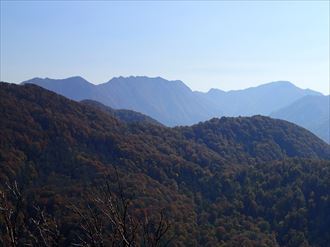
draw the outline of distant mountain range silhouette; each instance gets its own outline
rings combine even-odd
[[[260,114],[290,121],[310,130],[329,143],[329,97],[324,96],[320,93],[309,89],[302,89],[287,81],[279,81],[267,83],[259,86],[240,90],[224,91],[217,89],[211,89],[206,93],[193,91],[180,80],[170,81],[160,77],[152,78],[144,76],[116,77],[105,83],[95,85],[81,77],[77,76],[64,79],[35,78],[22,82],[35,84],[77,101],[88,99],[96,101],[115,109],[126,109],[142,113],[154,119],[167,126],[190,125],[215,117],[226,116],[251,116]]]

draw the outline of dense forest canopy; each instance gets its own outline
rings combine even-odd
[[[2,234],[1,245],[11,246],[9,230],[6,223],[7,212],[3,208],[15,208],[15,202],[20,202],[20,210],[15,217],[17,245],[22,246],[23,242],[36,244],[45,226],[34,222],[48,222],[48,238],[40,246],[68,246],[78,243],[84,246],[107,246],[111,244],[126,246],[125,241],[118,242],[122,233],[121,228],[102,217],[106,203],[98,197],[105,185],[113,203],[118,206],[119,216],[127,204],[127,224],[136,225],[136,232],[129,230],[123,235],[133,238],[135,246],[243,246],[328,246],[330,239],[330,146],[305,129],[291,123],[262,116],[214,119],[188,127],[169,128],[153,122],[149,118],[138,116],[141,121],[124,121],[131,116],[125,116],[124,120],[97,104],[79,103],[36,86],[0,83],[0,171],[1,205],[0,229]],[[94,218],[100,227],[88,235],[84,230]],[[166,231],[156,243],[158,226]],[[140,230],[145,233],[145,238],[136,236]],[[16,190],[20,192],[10,196]],[[142,221],[146,224],[134,224]]]

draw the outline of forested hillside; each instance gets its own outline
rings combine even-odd
[[[76,102],[34,85],[19,85],[0,83],[0,90],[0,209],[0,228],[1,232],[0,245],[13,246],[13,238],[17,247],[26,244],[36,246],[110,246],[147,246],[327,246],[330,240],[330,160],[330,146],[306,130],[288,122],[260,116],[250,117],[215,119],[189,127],[170,128],[145,121],[122,121],[112,112],[94,105]],[[112,215],[122,215],[123,209],[127,217],[123,220]],[[123,222],[129,226],[122,227]]]

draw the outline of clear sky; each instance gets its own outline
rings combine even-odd
[[[36,77],[64,78],[78,74],[93,83],[105,82],[115,76],[143,75],[150,76],[159,76],[169,79],[180,79],[194,90],[206,91],[211,88],[218,88],[226,90],[244,88],[278,80],[288,80],[300,87],[314,89],[329,95],[329,1],[230,1],[208,2],[146,2],[70,1],[1,1],[1,65],[1,81],[18,82]]]

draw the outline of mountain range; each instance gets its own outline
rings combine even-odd
[[[181,81],[168,81],[159,77],[155,78],[142,77],[130,77],[126,78],[122,77],[114,78],[104,84],[95,85],[80,77],[73,77],[61,80],[35,78],[22,83],[32,83],[38,85],[72,99],[77,100],[91,99],[116,109],[122,109],[133,110],[147,115],[168,126],[183,125],[191,124],[211,118],[216,110],[210,102],[197,96]]]
[[[244,116],[263,115],[270,116],[290,121],[308,129],[329,143],[329,126],[327,120],[329,117],[329,101],[323,100],[324,104],[312,104],[307,97],[305,105],[311,103],[308,107],[301,107],[298,109],[296,105],[306,96],[315,96],[324,97],[321,93],[307,89],[300,89],[290,82],[284,81],[273,82],[241,90],[234,90],[226,92],[218,89],[211,89],[206,93],[193,91],[181,81],[169,81],[159,77],[153,78],[142,76],[132,77],[120,77],[114,78],[105,83],[95,85],[80,77],[73,77],[58,80],[46,78],[35,78],[22,83],[32,83],[38,85],[72,99],[80,101],[86,99],[97,101],[105,105],[115,109],[124,109],[131,110],[142,113],[167,126],[191,125],[214,117],[227,116]],[[310,112],[322,112],[322,116],[312,118],[316,121],[301,121],[301,118],[308,119]],[[289,112],[285,108],[291,109],[289,115],[283,111]]]
[[[320,93],[307,89],[304,90],[297,87],[293,84],[287,81],[277,81],[241,90],[234,90],[226,92],[216,89],[212,89],[207,93],[205,94],[207,98],[213,102],[213,104],[222,109],[224,114],[227,116],[250,116],[258,114],[264,115],[268,115],[274,111],[290,104],[302,97],[308,95],[321,95]]]
[[[105,193],[101,186],[102,180],[107,179],[106,190],[110,190],[115,198],[129,197],[132,201],[127,206],[131,217],[153,219],[160,210],[169,221],[169,237],[157,245],[174,247],[185,246],[285,246],[289,247],[308,246],[326,247],[330,240],[329,230],[330,220],[330,146],[307,130],[289,122],[263,116],[214,118],[208,121],[189,126],[170,128],[152,121],[139,113],[125,111],[124,117],[115,110],[93,101],[77,102],[32,84],[20,85],[0,83],[0,189],[1,193],[0,230],[1,234],[0,245],[10,244],[11,228],[18,237],[18,246],[25,245],[37,246],[39,239],[53,246],[89,245],[98,246],[128,246],[123,242],[117,243],[116,227],[102,214],[106,209],[95,204],[101,200],[98,193]],[[5,196],[7,185],[14,181],[16,185],[8,188],[21,188],[25,190],[12,196]],[[7,229],[8,221],[6,210],[15,214],[15,226]],[[155,246],[137,242],[131,246]],[[44,209],[40,219],[35,209]],[[148,225],[156,233],[155,225]],[[129,231],[121,234],[129,237]]]

